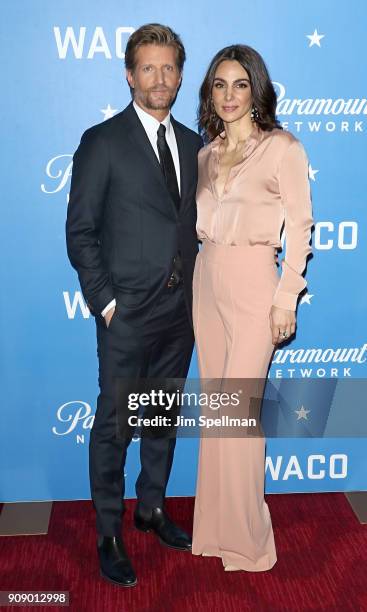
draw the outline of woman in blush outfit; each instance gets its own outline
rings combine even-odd
[[[247,396],[260,398],[260,406],[267,373],[275,346],[295,333],[297,297],[307,284],[302,275],[311,248],[309,243],[313,221],[308,176],[308,161],[302,144],[289,132],[283,131],[275,116],[276,96],[266,67],[260,55],[249,46],[235,45],[220,50],[211,62],[200,91],[199,126],[208,144],[199,151],[198,211],[197,234],[203,244],[196,261],[193,285],[194,296],[193,313],[200,377],[204,379],[236,379],[257,381],[257,394]],[[277,559],[270,513],[264,498],[265,439],[263,435],[229,437],[225,434],[214,437],[202,437],[200,442],[199,465],[193,528],[193,554],[220,557],[226,570],[264,571],[273,567]],[[281,247],[280,233],[285,223],[286,251],[280,278],[274,258],[275,250]],[[252,411],[241,402],[245,413]]]

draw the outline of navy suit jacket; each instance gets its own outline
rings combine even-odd
[[[114,297],[117,302],[117,310],[123,318],[141,319],[148,313],[165,287],[171,272],[173,259],[179,250],[182,256],[185,296],[191,321],[193,271],[198,248],[196,221],[197,154],[203,143],[200,136],[171,117],[179,151],[181,190],[181,204],[178,212],[167,188],[160,164],[131,102],[124,110],[110,119],[87,130],[83,135],[79,146],[73,157],[73,168],[66,226],[67,252],[72,265],[77,271],[83,294],[93,314],[97,316]]]

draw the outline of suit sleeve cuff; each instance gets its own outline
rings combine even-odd
[[[110,301],[102,311],[101,314],[104,317],[107,313],[111,309],[116,307],[116,300],[114,299]]]
[[[110,284],[106,284],[101,291],[92,295],[90,293],[92,292],[85,290],[83,293],[93,315],[98,316],[111,302],[114,298],[114,292],[112,287]]]
[[[295,311],[297,306],[298,294],[294,294],[282,291],[277,290],[274,295],[272,303],[276,307],[288,310]]]

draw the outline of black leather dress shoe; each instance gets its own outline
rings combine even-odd
[[[133,586],[137,584],[137,579],[127,554],[121,537],[115,537],[99,536],[97,545],[97,549],[100,563],[100,573],[103,578],[111,582],[120,586],[129,587]]]
[[[184,551],[191,551],[192,545],[192,540],[184,531],[172,522],[162,508],[156,508],[152,509],[150,518],[141,515],[138,508],[136,508],[134,514],[134,523],[136,528],[144,532],[154,532],[158,537],[162,544],[171,548]]]

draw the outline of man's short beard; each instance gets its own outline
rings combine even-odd
[[[158,103],[152,102],[148,99],[145,99],[144,102],[145,107],[151,110],[168,110],[170,109],[172,104],[172,100],[168,103]]]
[[[144,104],[145,108],[152,110],[169,110],[173,104],[177,91],[173,95],[170,91],[170,96],[167,102],[160,101],[153,101],[150,97],[150,92],[146,93],[140,93],[135,97],[139,100]]]

